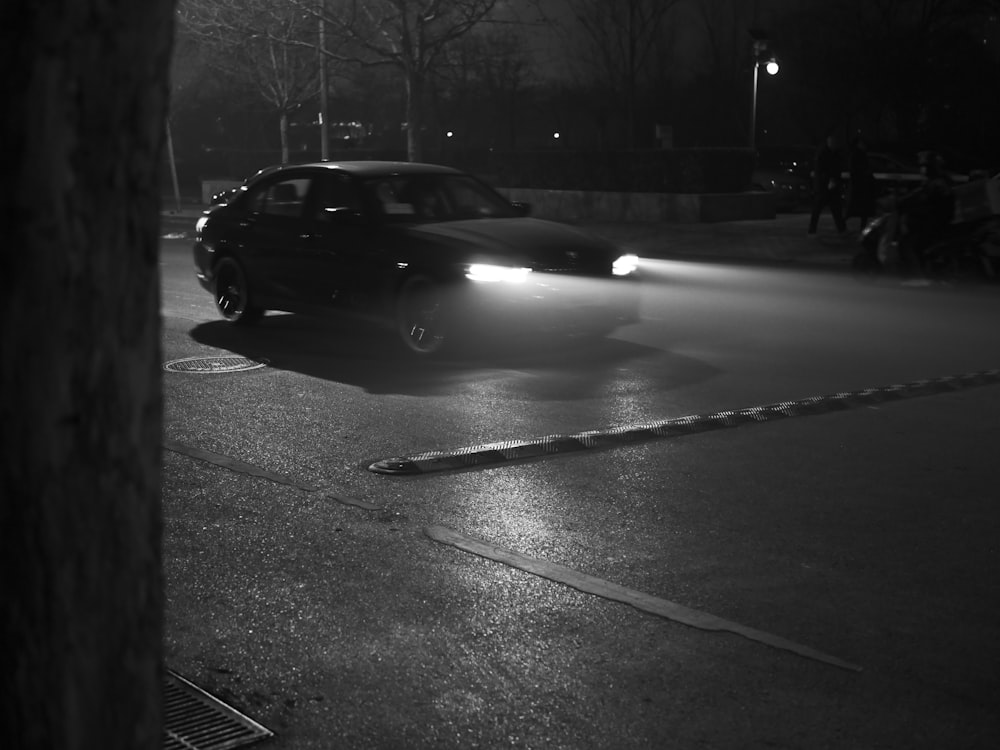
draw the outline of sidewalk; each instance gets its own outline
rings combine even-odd
[[[857,231],[852,229],[842,237],[838,235],[829,216],[822,216],[816,236],[807,236],[808,214],[802,213],[779,214],[775,219],[690,224],[682,223],[614,223],[582,221],[575,225],[628,247],[641,257],[661,259],[713,259],[821,266],[846,269],[858,248]],[[183,204],[180,210],[168,208],[166,201],[161,216],[161,235],[177,239],[192,238],[194,225],[206,207],[193,204]]]

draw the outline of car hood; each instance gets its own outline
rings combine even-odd
[[[607,263],[617,257],[618,251],[613,243],[564,224],[533,218],[515,218],[493,219],[478,219],[414,225],[407,227],[407,235],[435,244],[446,244],[457,250],[463,250],[469,259],[515,262],[536,268],[551,267],[560,268],[590,265],[596,263]]]

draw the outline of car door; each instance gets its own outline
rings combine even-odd
[[[370,250],[372,224],[366,212],[360,187],[349,174],[333,169],[325,169],[314,177],[296,258],[308,278],[305,284],[309,291],[309,302],[326,307],[354,307],[363,302],[365,288],[370,284],[372,270],[364,261]]]
[[[295,258],[297,248],[301,241],[304,209],[311,182],[310,175],[297,172],[283,172],[250,186],[242,203],[243,210],[236,219],[236,242],[251,288],[262,304],[275,307],[285,307],[301,298],[303,282]]]

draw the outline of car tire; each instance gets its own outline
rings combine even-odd
[[[217,308],[222,316],[231,323],[244,325],[254,323],[262,317],[264,311],[251,304],[251,297],[245,273],[242,267],[235,259],[226,257],[220,260],[215,269],[215,299]]]
[[[404,348],[408,353],[420,356],[430,356],[440,354],[445,347],[447,336],[445,309],[445,296],[441,285],[429,276],[422,274],[414,274],[406,278],[399,287],[395,302],[395,325],[396,331]]]

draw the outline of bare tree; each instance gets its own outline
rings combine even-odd
[[[289,114],[319,93],[320,68],[318,55],[309,51],[308,46],[318,44],[318,27],[312,15],[303,13],[284,0],[181,0],[178,14],[181,30],[194,36],[212,51],[211,65],[247,87],[278,113],[282,163],[288,162],[290,157],[288,130]]]
[[[744,145],[748,126],[751,118],[752,39],[749,33],[759,22],[756,2],[751,6],[739,0],[697,0],[689,5],[697,24],[704,46],[699,75],[688,88],[691,102],[688,116],[696,123],[695,127],[698,132],[707,135],[711,142]]]
[[[818,137],[833,128],[852,128],[865,121],[872,124],[870,132],[898,142],[928,139],[933,113],[958,108],[953,102],[966,106],[980,97],[995,102],[995,88],[986,83],[995,66],[977,60],[984,48],[977,36],[1000,7],[996,0],[844,0],[820,8],[802,4],[776,15],[772,30],[791,63],[783,68],[798,105],[789,111]]]
[[[517,141],[519,124],[524,117],[524,102],[528,88],[538,80],[518,29],[511,25],[495,26],[491,24],[472,31],[449,49],[434,78],[437,110],[451,121],[461,121],[468,132],[462,141],[474,145],[483,145],[513,147]]]
[[[0,188],[7,251],[2,260],[0,307],[0,514],[3,605],[0,626],[7,662],[0,672],[0,720],[5,748],[162,748],[162,586],[160,536],[161,374],[157,232],[174,0],[8,0],[0,6],[0,93],[6,112],[0,123],[5,178]]]
[[[584,33],[586,51],[583,60],[604,85],[609,95],[618,94],[623,106],[627,130],[628,145],[633,148],[638,142],[638,111],[640,83],[654,47],[663,39],[662,30],[664,18],[678,0],[569,0],[576,23]]]
[[[330,30],[345,42],[345,46],[339,49],[324,48],[323,53],[336,60],[390,66],[401,72],[405,84],[407,151],[409,160],[417,161],[422,158],[421,132],[424,124],[425,93],[431,74],[441,62],[448,48],[489,16],[498,0],[325,0],[288,0],[299,10],[322,17]]]

